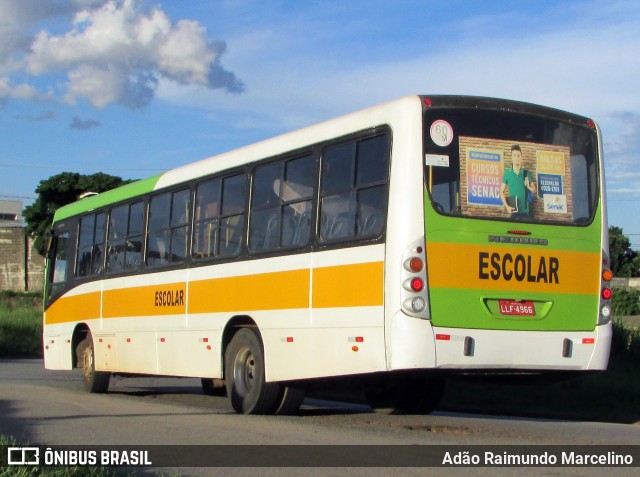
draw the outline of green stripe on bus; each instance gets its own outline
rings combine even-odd
[[[496,303],[501,299],[524,298],[513,294],[472,290],[430,288],[431,303],[431,321],[433,326],[440,327],[494,330],[529,331],[591,331],[595,328],[599,309],[599,297],[595,295],[528,293],[523,297],[535,303],[536,313],[535,317],[506,315],[501,315]]]
[[[58,221],[122,201],[142,195],[153,191],[155,186],[162,174],[128,184],[123,186],[64,206],[57,210],[54,217],[54,223]]]

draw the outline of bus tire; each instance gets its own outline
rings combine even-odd
[[[296,413],[302,404],[305,396],[304,390],[297,388],[286,386],[282,386],[282,397],[278,406],[274,414],[279,415],[291,415]]]
[[[106,393],[108,389],[110,380],[110,372],[96,371],[95,366],[95,354],[92,336],[90,332],[89,332],[83,341],[79,345],[81,352],[83,375],[84,386],[85,390],[91,393]]]
[[[227,387],[227,393],[231,406],[237,413],[248,414],[270,414],[275,411],[281,401],[281,389],[279,383],[266,383],[265,378],[264,353],[262,343],[257,332],[250,328],[243,328],[234,334],[225,352],[225,380]]]

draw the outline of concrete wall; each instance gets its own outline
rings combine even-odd
[[[0,290],[27,291],[42,291],[44,284],[44,259],[33,247],[33,240],[25,236],[25,227],[0,227]]]
[[[636,277],[637,278],[621,278],[617,277],[613,279],[612,283],[614,287],[627,287],[640,289],[640,278]]]

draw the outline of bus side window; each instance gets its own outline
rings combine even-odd
[[[282,246],[286,247],[290,246],[303,247],[308,243],[310,237],[312,202],[314,187],[316,162],[313,156],[309,155],[304,157],[291,160],[286,163],[285,179],[283,185],[282,198],[284,204],[282,214],[283,218],[282,239]]]
[[[146,265],[153,267],[157,267],[184,261],[187,257],[188,235],[188,226],[190,219],[190,189],[184,189],[179,191],[166,193],[152,197],[149,212],[149,222],[147,242],[147,250]]]
[[[202,183],[197,187],[193,239],[193,247],[192,256],[196,259],[235,257],[240,254],[244,227],[246,176],[243,174],[223,178],[215,178]]]
[[[107,271],[110,273],[117,273],[137,270],[141,264],[142,250],[142,239],[144,224],[144,203],[140,201],[133,204],[128,204],[112,208],[110,216],[107,249]]]
[[[97,275],[101,273],[103,267],[105,235],[105,213],[98,213],[81,218],[76,263],[76,277],[88,277]]]
[[[253,252],[278,250],[282,248],[301,247],[307,244],[310,236],[311,216],[315,163],[313,156],[309,155],[301,157],[257,167],[254,177],[254,188],[251,205],[251,221],[249,231],[249,249]]]
[[[142,258],[143,233],[144,227],[144,202],[138,202],[131,205],[129,212],[129,223],[127,235],[125,257],[125,267],[129,270],[138,269],[141,264]]]
[[[256,168],[254,176],[251,206],[251,216],[249,230],[249,250],[253,252],[264,251],[271,249],[277,249],[280,241],[281,222],[280,211],[280,201],[284,163],[278,162]]]
[[[185,189],[172,194],[171,231],[170,262],[182,262],[187,258],[188,236],[188,229],[190,221],[190,199],[191,193],[189,189]]]
[[[243,174],[226,178],[223,182],[222,201],[222,210],[220,222],[219,241],[219,247],[218,256],[223,258],[238,256],[241,250],[242,240],[244,234],[245,212],[246,180],[246,176]]]
[[[95,229],[96,216],[94,214],[84,217],[80,221],[80,228],[78,243],[76,265],[76,276],[81,277],[92,276],[92,269],[93,249]]]
[[[193,248],[192,253],[194,258],[198,259],[215,257],[217,251],[220,207],[221,179],[217,178],[202,183],[198,186],[196,194],[196,204],[194,222],[194,229]]]
[[[358,141],[356,176],[357,199],[357,235],[362,238],[379,236],[384,230],[387,195],[387,186],[389,170],[389,139],[387,135],[382,135]]]
[[[384,230],[386,216],[387,188],[389,164],[389,139],[387,135],[380,135],[328,147],[323,155],[320,201],[321,214],[320,239],[326,242],[342,240],[373,238],[379,237]]]
[[[107,252],[107,271],[110,273],[118,273],[124,270],[125,246],[128,221],[128,213],[129,205],[122,205],[124,206],[114,207],[111,211],[109,221],[109,226]]]
[[[64,232],[56,237],[54,241],[54,249],[51,256],[52,263],[50,263],[49,279],[48,300],[63,292],[66,287],[69,276],[71,253],[70,247],[71,243],[68,232]]]

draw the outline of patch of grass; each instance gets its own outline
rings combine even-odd
[[[40,306],[40,298],[33,294],[17,294],[3,291],[0,295],[0,357],[42,357],[42,312]]]
[[[33,308],[42,309],[42,293],[28,292],[29,293],[11,291],[9,290],[0,291],[0,307],[5,307],[10,310],[22,308]]]

